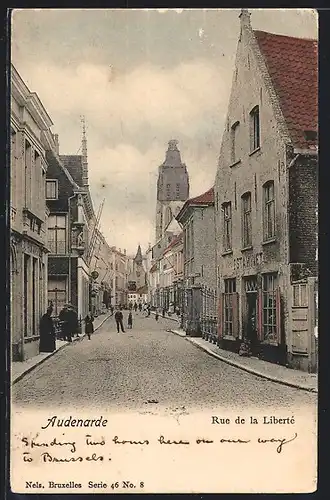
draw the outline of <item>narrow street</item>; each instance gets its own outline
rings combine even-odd
[[[135,315],[133,329],[120,334],[116,331],[114,318],[110,318],[94,335],[90,341],[86,338],[64,348],[27,375],[12,388],[13,403],[21,407],[47,408],[54,407],[64,410],[70,408],[91,408],[106,407],[109,411],[124,410],[137,410],[159,407],[171,409],[185,406],[186,410],[201,409],[259,407],[264,406],[276,408],[284,407],[289,411],[305,406],[312,408],[316,405],[317,396],[300,390],[283,386],[245,372],[211,357],[180,337],[165,330],[173,327],[173,321],[162,319],[157,323],[153,314],[147,319],[140,314]],[[124,313],[125,325],[127,313]]]

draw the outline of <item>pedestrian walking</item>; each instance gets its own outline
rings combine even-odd
[[[138,308],[137,304],[135,301],[134,306],[135,314],[137,312],[137,308]]]
[[[66,305],[64,305],[59,314],[60,327],[61,331],[61,339],[66,341],[70,340],[68,338],[68,314],[67,316],[68,310]]]
[[[131,329],[132,329],[133,322],[132,313],[130,310],[128,317],[128,328]]]
[[[139,310],[141,313],[142,309],[142,305],[140,301],[139,306]]]
[[[123,324],[123,314],[121,310],[119,309],[118,309],[115,314],[115,318],[117,329],[117,333],[121,332],[120,331],[120,327],[123,333],[125,333],[124,327]]]
[[[67,304],[66,321],[66,326],[67,340],[72,343],[72,337],[74,333],[78,334],[78,316],[72,305],[73,304]]]
[[[165,308],[163,308],[162,312],[162,316],[164,319],[165,315]]]
[[[53,322],[52,317],[51,318],[53,308],[48,306],[47,312],[41,317],[40,324],[40,335],[39,352],[45,352],[47,353],[54,352],[56,348],[55,329]]]
[[[157,322],[159,318],[159,314],[157,309],[156,311],[155,318]]]
[[[147,308],[147,317],[149,317],[151,312],[150,305],[148,305]]]
[[[87,335],[89,341],[91,338],[91,334],[94,333],[94,323],[93,325],[94,318],[92,314],[90,312],[85,318],[85,332]]]

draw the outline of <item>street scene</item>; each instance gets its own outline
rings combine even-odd
[[[111,316],[89,341],[86,336],[82,341],[75,342],[59,352],[14,385],[12,391],[13,403],[25,407],[34,407],[38,410],[56,406],[58,411],[75,408],[80,410],[93,404],[93,408],[105,408],[111,411],[134,411],[156,413],[187,413],[198,410],[210,410],[218,408],[273,408],[276,400],[276,405],[294,413],[297,407],[304,407],[307,415],[316,405],[317,395],[295,388],[287,387],[243,371],[218,360],[185,341],[185,339],[169,331],[172,321],[168,319],[155,320],[155,316],[151,317],[136,313],[132,330],[126,329],[118,334],[114,320]],[[123,325],[127,325],[127,314]]]
[[[12,395],[14,405],[39,408],[105,406],[108,410],[173,411],[222,407],[316,407],[318,362],[318,52],[316,14],[310,9],[298,11],[230,9],[222,10],[71,10],[23,10],[13,12],[11,81],[10,208],[10,285],[11,299],[10,326]]]

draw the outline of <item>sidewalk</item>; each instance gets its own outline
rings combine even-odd
[[[164,319],[169,319],[176,322],[176,323],[180,324],[181,320],[181,317],[176,315],[175,313],[174,313],[170,315],[169,316],[166,312],[165,315]],[[156,313],[155,311],[151,311],[151,314],[155,315]],[[159,313],[159,317],[162,318],[162,313]]]
[[[213,344],[201,338],[191,337],[186,336],[185,331],[180,329],[171,330],[171,332],[181,336],[191,343],[219,360],[255,375],[281,384],[316,393],[318,392],[318,378],[317,374],[312,374],[292,369],[286,367],[261,360],[255,357],[243,357],[236,353],[224,350]]]
[[[70,343],[66,341],[60,340],[56,340],[56,350],[50,353],[40,353],[33,357],[21,362],[11,362],[11,383],[14,384],[23,378],[24,376],[60,350]],[[111,313],[107,313],[98,317],[94,319],[94,334],[97,329],[101,327],[108,318],[111,317]],[[81,340],[86,334],[82,333],[72,339],[74,343],[75,342]]]

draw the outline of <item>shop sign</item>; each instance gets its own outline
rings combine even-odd
[[[234,270],[239,271],[244,271],[247,269],[254,268],[262,264],[263,260],[263,256],[262,252],[260,253],[247,254],[240,257],[234,259]]]

